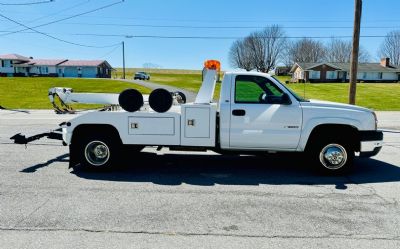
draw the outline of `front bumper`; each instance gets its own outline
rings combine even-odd
[[[360,157],[371,157],[377,155],[380,151],[383,145],[383,132],[381,131],[360,131]]]

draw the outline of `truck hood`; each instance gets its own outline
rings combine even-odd
[[[303,106],[314,107],[321,107],[332,108],[348,110],[360,111],[369,112],[373,112],[373,111],[367,108],[362,107],[358,106],[340,103],[327,101],[317,100],[312,99],[308,101],[310,102],[301,102],[302,107]]]

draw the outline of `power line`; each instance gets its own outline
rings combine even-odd
[[[135,38],[140,38],[163,39],[196,39],[217,40],[225,40],[242,39],[246,37],[242,36],[173,36],[151,35],[143,35],[121,34],[109,34],[87,33],[47,33],[41,32],[47,34],[67,35],[70,36],[85,36],[102,37]],[[272,37],[268,37],[258,36],[258,38],[275,38],[298,39],[307,38],[314,39],[327,39],[336,38],[340,39],[351,38],[353,37],[350,35],[343,35],[339,36],[333,35],[328,36],[294,36]],[[387,35],[361,35],[360,38],[383,38],[388,37]],[[38,33],[36,32],[22,32],[25,33]],[[0,32],[8,32],[6,31],[0,31]],[[120,43],[114,44],[119,45]]]
[[[48,34],[37,30],[27,26],[6,16],[5,16],[2,14],[0,14],[0,16],[6,19],[23,27],[27,29],[25,30],[30,30],[34,32],[48,37],[58,41],[73,45],[78,46],[92,48],[105,48],[117,46],[117,44],[102,46],[95,46],[77,43],[65,40]]]
[[[100,34],[80,33],[73,34],[68,35],[85,36],[110,37],[114,37],[137,38],[143,38],[166,39],[196,39],[217,40],[242,39],[246,37],[224,36],[172,36],[150,35],[135,35],[113,34]],[[307,38],[316,39],[320,39],[343,38],[351,38],[351,35],[345,35],[341,36],[294,36],[272,37],[268,37],[258,36],[258,38],[276,38],[297,39]],[[366,38],[383,38],[388,36],[386,35],[363,35],[359,37]]]
[[[111,50],[103,55],[97,58],[103,59],[101,58],[104,58],[113,53],[118,49],[119,49],[119,46],[117,46]]]
[[[69,25],[76,25],[99,26],[106,26],[129,27],[135,27],[158,28],[167,28],[202,29],[257,29],[255,28],[261,29],[266,27],[269,25],[261,26],[203,26],[181,25],[161,25],[139,24],[128,24],[106,23],[84,23],[77,22],[73,23],[63,23]],[[281,25],[282,28],[287,29],[352,29],[352,26],[285,26]],[[388,28],[395,29],[400,28],[400,26],[366,26],[362,29],[381,29]]]
[[[84,12],[77,14],[64,18],[63,18],[46,23],[39,25],[31,27],[28,27],[25,29],[14,31],[4,34],[0,35],[3,36],[21,32],[24,31],[29,30],[32,28],[37,28],[50,25],[56,23],[60,22],[74,18],[101,10],[108,8],[121,3],[125,1],[124,0],[120,0],[120,1],[109,4],[95,9]]]
[[[66,8],[54,13],[40,17],[37,18],[30,21],[28,22],[32,23],[30,22],[35,22],[46,18],[54,16],[67,11],[83,5],[86,4],[92,0],[85,0],[85,1],[78,3],[70,7]]]
[[[86,0],[83,2],[81,2],[77,4],[70,7],[66,8],[54,13],[48,15],[42,16],[32,20],[26,21],[22,21],[25,23],[31,23],[36,22],[40,20],[45,19],[52,16],[57,15],[64,12],[75,8],[83,5],[89,2],[90,2],[90,0]],[[3,32],[5,33],[9,32],[13,29],[8,29],[7,32]],[[4,21],[8,21],[6,20],[1,20]]]
[[[45,4],[54,2],[56,0],[50,0],[46,1],[38,1],[34,2],[20,3],[0,3],[0,5],[5,6],[21,6],[30,5]]]

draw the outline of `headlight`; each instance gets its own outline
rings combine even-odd
[[[378,122],[377,116],[375,112],[372,112],[373,115],[375,120],[375,130],[377,130]]]

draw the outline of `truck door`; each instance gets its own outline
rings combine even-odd
[[[284,93],[276,84],[266,77],[250,75],[237,75],[232,83],[231,94],[231,102],[230,143],[230,148],[259,149],[296,149],[300,138],[302,121],[302,111],[298,102],[293,100],[291,104],[274,104],[274,99],[280,99]]]

